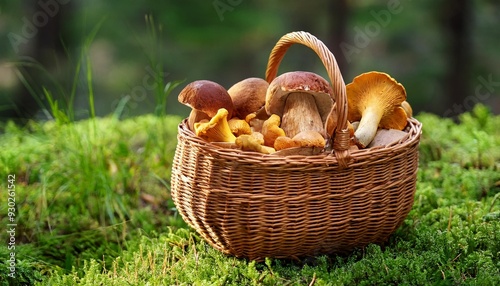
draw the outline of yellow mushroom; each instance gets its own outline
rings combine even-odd
[[[234,117],[230,119],[229,118],[228,123],[229,127],[231,131],[236,137],[245,134],[251,134],[251,128],[250,126],[245,120],[237,118],[238,117]]]
[[[404,109],[406,113],[408,118],[411,118],[413,115],[413,111],[411,106],[408,101],[407,102],[406,100],[401,103],[402,108]]]
[[[355,77],[353,81],[346,86],[348,105],[348,120],[352,122],[360,120],[359,125],[354,134],[358,144],[361,148],[365,148],[374,138],[378,128],[403,130],[407,124],[407,114],[401,105],[406,99],[406,92],[403,86],[387,74],[380,72],[368,72]]]
[[[233,134],[230,129],[227,121],[228,111],[223,108],[218,110],[215,116],[211,118],[209,122],[198,122],[194,124],[195,134],[200,137],[210,142],[234,142],[236,138]]]
[[[269,118],[269,115],[267,115],[265,108],[262,108],[257,111],[249,114],[245,117],[245,121],[248,122],[251,128],[252,132],[261,132],[263,123],[265,121]]]
[[[275,149],[271,147],[266,146],[262,146],[263,140],[258,140],[260,139],[255,136],[245,134],[237,137],[235,141],[236,146],[238,146],[241,150],[248,151],[253,151],[265,154],[271,154],[275,152]]]
[[[311,147],[324,148],[325,146],[325,139],[322,135],[322,134],[316,131],[311,130],[307,130],[299,133],[292,138],[295,142],[298,142],[300,147]]]
[[[271,147],[274,146],[274,142],[278,137],[282,136],[286,136],[285,132],[282,128],[278,127],[280,126],[280,121],[281,121],[279,116],[275,114],[272,114],[267,120],[263,122],[262,128],[262,132],[261,132],[264,136],[264,145]]]
[[[292,138],[284,136],[277,137],[275,141],[274,146],[275,150],[280,150],[297,147],[308,148],[312,147],[319,148],[324,148],[326,144],[326,141],[322,134],[316,131],[310,130],[306,130],[301,132],[300,132]]]
[[[276,151],[287,149],[296,147],[300,147],[300,144],[292,139],[286,136],[280,136],[278,137],[277,137],[274,143],[274,147]]]

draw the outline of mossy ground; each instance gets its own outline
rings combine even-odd
[[[181,118],[145,116],[121,121],[111,118],[97,119],[68,124],[34,123],[22,129],[11,124],[4,126],[4,134],[0,135],[0,173],[2,194],[0,204],[2,230],[0,250],[0,285],[40,284],[44,285],[337,285],[500,285],[500,116],[492,116],[484,106],[477,106],[473,112],[461,115],[459,124],[427,113],[416,116],[424,125],[420,149],[420,161],[414,206],[404,223],[385,245],[370,245],[345,256],[322,256],[296,261],[272,259],[259,263],[228,257],[211,248],[178,217],[169,194],[169,170],[176,144],[177,125]],[[3,230],[7,223],[7,178],[9,174],[16,174],[16,280],[9,279],[5,258],[10,252],[7,247],[8,234]]]

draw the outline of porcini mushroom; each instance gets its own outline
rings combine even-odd
[[[331,96],[333,92],[328,82],[320,76],[310,72],[296,71],[282,74],[274,79],[271,83],[267,91],[265,108],[268,115],[275,114],[281,117],[281,127],[290,138],[301,132],[307,130],[314,130],[326,137],[325,130],[325,125],[333,104],[333,100]]]
[[[193,109],[190,114],[188,120],[188,125],[192,131],[194,128],[194,124],[203,119],[209,119],[215,116],[219,109],[223,108],[227,110],[228,114],[227,118],[232,118],[234,106],[231,98],[225,88],[215,82],[207,80],[198,80],[188,84],[184,89],[182,89],[178,96],[178,101],[183,104],[188,106]]]
[[[261,78],[251,77],[238,82],[232,86],[228,89],[228,93],[233,101],[234,109],[234,116],[241,118],[245,118],[248,114],[253,113],[257,111],[264,106],[265,102],[266,95],[267,89],[269,85],[268,82]]]
[[[215,116],[211,118],[209,122],[198,122],[194,124],[195,134],[200,137],[210,142],[234,142],[236,138],[231,131],[229,127],[227,119],[228,113],[226,109],[222,108],[218,110]]]
[[[401,103],[406,100],[406,92],[404,87],[394,79],[385,73],[379,72],[367,72],[356,77],[350,84],[346,85],[346,89],[348,102],[348,120],[352,122],[359,120],[359,125],[354,134],[360,148],[365,148],[374,138],[378,128],[403,130],[407,124],[407,115],[405,111],[401,106]]]

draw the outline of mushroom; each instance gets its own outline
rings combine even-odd
[[[400,130],[392,129],[379,129],[376,134],[374,138],[371,142],[367,147],[369,148],[381,146],[385,146],[398,142],[404,138],[408,136],[408,133]]]
[[[252,133],[250,125],[245,120],[237,118],[238,117],[234,117],[228,120],[228,125],[231,131],[236,137],[243,134],[250,134]]]
[[[325,139],[322,134],[316,131],[307,130],[309,131],[302,131],[292,138],[290,138],[283,136],[277,138],[274,146],[276,151],[275,155],[283,156],[302,155],[306,156],[315,155],[320,153],[324,150],[325,146]]]
[[[241,118],[245,118],[249,114],[257,111],[265,105],[265,101],[267,89],[269,85],[264,79],[252,77],[253,78],[248,78],[238,82],[228,89],[228,93],[232,100],[234,107],[234,116]]]
[[[271,147],[261,145],[264,143],[263,138],[260,139],[256,136],[245,134],[237,137],[235,143],[241,150],[246,151],[254,151],[265,154],[271,154],[275,152],[275,149]]]
[[[333,92],[330,85],[325,79],[318,75],[310,72],[296,71],[282,74],[274,79],[271,83],[267,91],[265,108],[268,115],[275,114],[281,117],[281,127],[290,138],[301,132],[307,130],[313,130],[318,132],[326,138],[325,129],[326,122],[333,105],[333,100],[331,96]]]
[[[324,138],[328,139],[332,137],[335,130],[337,128],[338,122],[337,123],[338,117],[336,107],[336,103],[334,102],[331,109],[326,121],[325,126],[325,133],[326,137]]]
[[[413,115],[413,111],[411,106],[408,101],[407,102],[406,100],[401,103],[402,108],[404,109],[406,113],[408,118],[411,118]]]
[[[295,142],[298,142],[300,147],[311,147],[324,148],[325,146],[325,138],[318,132],[310,130],[306,130],[299,133],[292,138]]]
[[[248,122],[253,132],[261,132],[263,123],[268,119],[269,119],[269,114],[268,116],[266,112],[264,107],[255,112],[249,114],[245,117],[245,121]]]
[[[360,120],[359,125],[354,134],[356,140],[359,147],[364,148],[373,140],[378,128],[403,130],[407,124],[407,115],[405,111],[401,106],[401,103],[406,100],[406,92],[404,87],[386,73],[378,72],[367,72],[356,77],[350,84],[346,85],[346,89],[348,102],[348,120],[352,122]]]
[[[272,114],[267,120],[263,122],[262,129],[261,133],[264,135],[264,145],[269,146],[274,146],[274,141],[275,141],[277,137],[284,136],[286,135],[285,131],[281,128],[279,127],[280,125],[280,118],[277,114]]]
[[[324,148],[325,146],[325,139],[320,132],[310,130],[306,130],[299,133],[292,138],[284,136],[277,137],[274,143],[274,148],[277,150],[281,150],[289,148],[297,147],[301,147],[305,148],[309,147]]]
[[[277,137],[274,143],[274,147],[276,151],[278,151],[290,148],[299,147],[300,147],[299,143],[294,141],[293,139],[286,136],[280,136],[278,137]]]
[[[195,134],[200,137],[210,142],[234,142],[236,138],[231,131],[227,122],[228,112],[226,109],[222,108],[218,110],[215,116],[211,118],[208,122],[203,121],[195,123],[194,126]]]
[[[188,125],[191,130],[194,130],[194,124],[204,119],[209,119],[215,116],[219,109],[223,108],[227,110],[228,114],[227,118],[232,118],[234,106],[231,98],[225,88],[215,82],[207,80],[198,80],[188,84],[178,95],[178,101],[183,104],[188,106],[193,109],[190,114],[188,120]]]

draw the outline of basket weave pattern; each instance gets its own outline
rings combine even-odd
[[[421,124],[413,118],[408,120],[408,136],[395,144],[350,152],[348,142],[345,138],[347,132],[347,103],[344,84],[333,55],[315,37],[303,32],[295,32],[286,35],[277,43],[271,54],[265,79],[270,82],[276,75],[278,66],[287,48],[294,43],[303,44],[315,50],[325,66],[336,95],[338,126],[334,139],[333,151],[311,156],[290,156],[282,157],[219,147],[198,137],[188,128],[186,119],[179,125],[177,146],[174,158],[171,177],[172,197],[177,208],[183,219],[211,245],[224,253],[260,261],[266,257],[289,258],[343,252],[372,243],[383,243],[396,230],[405,219],[413,204],[418,164],[418,147],[421,131]]]

